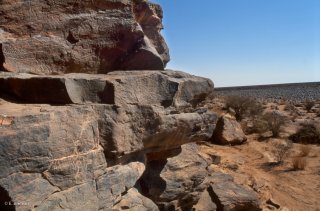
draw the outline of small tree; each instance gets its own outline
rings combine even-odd
[[[307,111],[308,112],[312,111],[311,110],[315,105],[315,101],[313,101],[307,100],[305,103],[305,108]]]
[[[287,156],[289,152],[292,147],[292,142],[290,141],[281,142],[279,141],[275,141],[273,142],[272,143],[272,152],[274,155],[277,161],[277,164],[281,164],[286,156]]]
[[[285,117],[281,115],[277,112],[267,112],[269,113],[265,113],[262,117],[262,120],[266,122],[267,128],[269,130],[272,132],[273,137],[278,137],[280,132],[281,132],[282,126],[284,125],[285,121]]]
[[[233,109],[235,113],[235,116],[238,121],[240,121],[246,117],[249,116],[253,117],[259,114],[263,111],[261,104],[254,99],[249,97],[239,96],[227,96],[225,102],[227,110],[228,109]]]
[[[302,124],[300,129],[294,134],[288,138],[294,142],[295,142],[307,144],[320,144],[320,129],[319,122],[308,122]]]

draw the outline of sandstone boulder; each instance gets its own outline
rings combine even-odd
[[[153,206],[144,197],[127,195],[129,190],[135,187],[140,177],[144,174],[147,161],[144,156],[154,154],[155,159],[163,152],[175,149],[186,143],[206,140],[211,137],[215,126],[216,114],[198,106],[202,99],[198,97],[212,93],[213,85],[210,80],[179,72],[167,71],[148,71],[140,72],[127,72],[116,72],[104,75],[68,74],[64,76],[39,76],[11,73],[0,73],[0,97],[4,99],[0,104],[0,165],[0,195],[6,193],[13,202],[28,202],[23,206],[16,206],[15,210],[109,210],[117,204],[128,204],[122,206],[143,207],[135,205],[138,201],[147,202],[146,209]],[[187,181],[187,187],[201,183],[205,173],[194,173],[198,167],[204,165],[203,161],[195,155],[194,159],[187,159],[182,163],[169,162],[168,169],[178,169],[185,165],[193,172],[192,180]],[[165,192],[165,198],[178,198],[186,189],[182,187],[173,192]],[[175,180],[181,172],[168,183],[172,188],[181,183]],[[186,113],[184,107],[190,108]],[[195,192],[189,190],[185,193]]]
[[[81,1],[67,0],[47,0],[19,1],[4,0],[0,2],[0,71],[23,72],[38,74],[57,74],[74,72],[81,73],[105,73],[115,70],[163,70],[169,59],[168,47],[160,33],[162,27],[162,10],[159,5],[143,0],[85,0]]]
[[[218,123],[217,121],[217,126],[211,139],[212,143],[220,144],[225,145],[232,145],[241,144],[247,140],[246,136],[242,130],[241,125],[237,122],[235,118],[227,114],[219,118]]]
[[[143,194],[154,201],[159,206],[160,210],[176,210],[180,209],[185,210],[190,210],[194,204],[196,204],[199,199],[201,192],[207,188],[206,183],[204,183],[205,179],[208,174],[206,168],[208,164],[198,153],[198,148],[196,144],[187,144],[182,146],[180,150],[176,150],[170,157],[157,160],[153,159],[147,163],[146,170],[140,180]]]
[[[233,178],[229,175],[220,172],[216,172],[206,179],[211,183],[208,189],[207,189],[210,195],[212,200],[217,206],[217,210],[230,211],[239,211],[243,210],[250,211],[261,211],[259,198],[256,193],[252,190],[247,189],[233,182]]]

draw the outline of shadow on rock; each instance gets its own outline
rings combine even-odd
[[[3,211],[14,211],[16,210],[14,205],[10,205],[7,203],[13,203],[11,197],[10,197],[8,192],[2,187],[0,185],[0,210]]]
[[[147,164],[146,169],[142,176],[138,182],[141,186],[142,194],[151,199],[156,202],[160,196],[166,189],[166,181],[159,176],[167,163],[167,160],[152,160]]]

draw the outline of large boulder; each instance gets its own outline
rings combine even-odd
[[[162,28],[162,10],[159,5],[143,0],[84,0],[80,1],[68,0],[35,0],[29,1],[19,0],[15,1],[3,0],[0,3],[0,70],[15,72],[24,72],[38,74],[56,74],[76,72],[81,73],[105,73],[115,70],[163,70],[169,60],[168,48],[160,32]]]
[[[22,206],[16,206],[15,210],[109,210],[117,204],[136,207],[135,203],[146,201],[142,196],[131,197],[129,190],[135,187],[139,178],[145,173],[146,156],[154,154],[155,159],[163,152],[175,149],[186,143],[208,140],[212,135],[216,120],[216,114],[198,106],[206,95],[212,93],[213,85],[210,80],[174,71],[131,71],[126,72],[116,72],[104,75],[70,74],[63,76],[40,76],[11,73],[0,73],[0,98],[5,99],[0,101],[0,180],[0,195],[6,195],[14,202],[27,202]],[[193,181],[188,181],[188,187],[202,182],[203,174],[198,174],[197,167],[204,165],[201,160],[195,161],[191,159],[183,161],[183,165],[189,165]],[[182,188],[172,193],[167,193],[168,197],[177,196],[186,189]],[[168,168],[182,168],[181,164],[172,162]],[[174,176],[169,184],[173,187],[181,182],[174,182]]]
[[[152,154],[147,156],[148,161],[146,166],[146,170],[140,180],[140,184],[142,188],[142,193],[146,196],[154,201],[159,206],[160,210],[191,210],[192,206],[199,200],[201,192],[207,188],[206,183],[204,182],[208,174],[206,168],[208,165],[207,161],[198,154],[198,146],[192,143],[181,146],[181,149],[177,149],[172,153],[159,153],[164,157],[158,156]]]
[[[232,145],[241,144],[247,140],[247,138],[242,129],[240,123],[237,122],[235,118],[228,114],[226,114],[219,118],[217,125],[211,140],[212,142],[213,143],[225,145]]]
[[[249,211],[261,211],[259,198],[257,194],[252,190],[243,187],[233,182],[233,178],[229,175],[219,172],[215,172],[210,175],[207,179],[211,183],[207,190],[209,193],[213,202],[217,205],[217,210],[226,211],[240,211],[244,210]]]

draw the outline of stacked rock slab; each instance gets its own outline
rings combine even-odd
[[[170,58],[167,46],[160,33],[162,26],[162,10],[160,6],[144,0],[50,0],[18,1],[1,0],[0,5],[0,165],[0,210],[120,210],[124,209],[139,210],[158,210],[158,206],[151,200],[141,194],[140,179],[149,163],[148,156],[154,154],[163,155],[156,159],[167,159],[165,152],[175,150],[185,143],[207,140],[212,136],[216,120],[215,114],[198,106],[213,90],[213,84],[210,80],[175,71],[163,71]]]
[[[176,71],[163,71],[169,59],[169,53],[165,42],[160,33],[162,26],[162,11],[160,6],[144,0],[42,0],[22,1],[0,0],[0,7],[0,210],[34,211],[61,210],[137,210],[141,211],[162,210],[190,210],[196,204],[200,207],[220,208],[208,193],[209,184],[207,167],[211,162],[199,156],[197,145],[192,143],[211,139],[217,120],[216,115],[204,107],[202,102],[212,93],[214,85],[211,80]],[[199,201],[202,195],[208,196]]]
[[[207,140],[212,136],[216,120],[215,114],[197,106],[204,98],[212,92],[213,85],[210,80],[180,72],[170,71],[119,71],[104,75],[72,74],[52,76],[44,76],[10,73],[0,73],[0,91],[2,100],[0,106],[0,163],[2,170],[0,174],[0,186],[5,189],[13,202],[26,202],[25,206],[16,206],[16,210],[55,210],[59,209],[74,210],[109,210],[124,199],[134,204],[138,201],[145,201],[148,207],[155,207],[136,190],[137,182],[144,172],[147,161],[146,156],[178,148],[185,143]],[[166,159],[164,154],[157,159]]]

